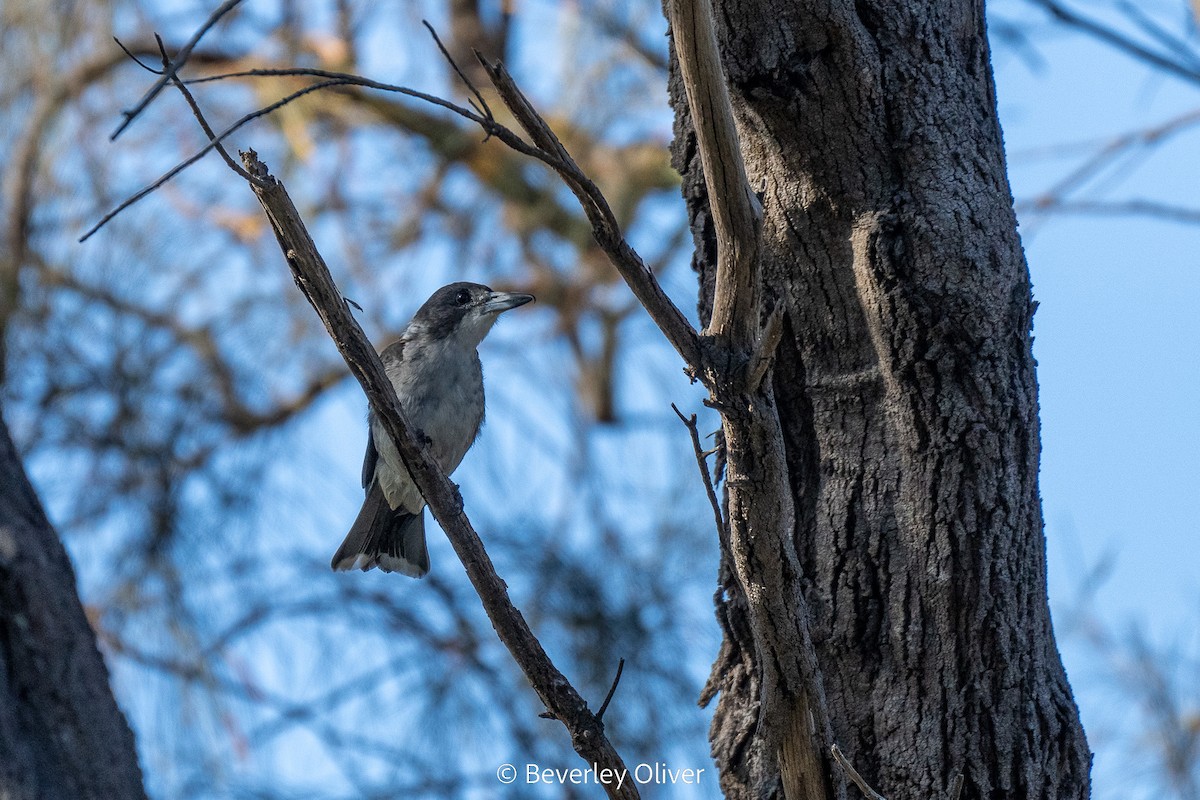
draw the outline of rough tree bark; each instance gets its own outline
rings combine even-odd
[[[1041,509],[1037,485],[1039,442],[1037,395],[1030,329],[1035,305],[1016,228],[995,104],[982,0],[931,0],[899,4],[883,0],[715,0],[718,37],[750,183],[763,194],[763,304],[783,303],[787,317],[773,377],[795,507],[795,542],[802,573],[778,573],[802,585],[769,587],[786,598],[799,589],[806,600],[835,740],[872,786],[889,797],[947,798],[958,774],[965,778],[961,798],[1086,798],[1090,755],[1054,640],[1047,606]],[[747,598],[725,553],[717,607],[725,638],[704,699],[720,694],[710,736],[726,797],[757,797],[754,769],[786,720],[757,719],[765,665],[750,629]],[[702,321],[711,313],[717,246],[684,89],[673,61],[671,98],[678,119],[674,152],[696,237]]]
[[[109,689],[109,677],[75,588],[75,576],[66,554],[26,476],[5,424],[0,418],[0,800],[120,800],[145,798],[133,736]]]

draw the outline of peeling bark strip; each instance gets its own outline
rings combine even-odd
[[[736,349],[749,350],[758,332],[760,210],[748,183],[733,118],[729,95],[719,57],[710,0],[668,0],[667,6],[673,45],[689,104],[700,124],[696,129],[697,142],[710,197],[719,198],[712,206],[718,250],[718,274],[711,321],[706,331],[726,339]]]
[[[782,431],[771,384],[765,383],[782,330],[780,314],[773,313],[765,326],[760,327],[760,210],[748,183],[718,49],[710,0],[667,0],[673,59],[678,66],[692,118],[698,121],[695,132],[717,242],[712,318],[706,329],[712,340],[702,378],[722,416],[726,463],[726,503],[729,532],[721,556],[743,596],[753,652],[758,656],[756,738],[746,760],[751,787],[758,797],[780,785],[786,798],[832,798],[835,792],[828,758],[832,737],[818,662],[809,628],[809,612],[802,591],[802,571],[791,534],[796,524]]]
[[[1087,798],[1090,755],[1054,641],[1046,598],[1044,545],[1037,479],[1039,451],[1036,386],[1029,333],[1033,306],[1008,188],[980,0],[859,0],[714,0],[717,36],[751,186],[763,186],[763,291],[781,297],[787,312],[772,379],[796,520],[792,534],[834,736],[865,781],[888,797],[948,797],[961,787],[962,798]],[[717,614],[726,636],[706,694],[721,693],[710,736],[727,797],[759,797],[754,756],[791,718],[759,716],[757,684],[779,668],[761,648],[753,623],[756,595],[789,592],[788,571],[762,564],[764,583],[746,583],[723,569]],[[677,118],[674,152],[696,237],[703,320],[717,291],[716,232],[681,74],[673,70],[671,92]]]
[[[252,150],[241,154],[245,169],[259,181],[251,185],[267,215],[297,285],[321,318],[355,378],[360,382],[373,409],[395,443],[403,461],[464,566],[494,629],[552,716],[566,726],[577,754],[598,774],[629,775],[624,763],[605,735],[602,722],[552,662],[508,596],[506,586],[499,576],[464,511],[457,488],[434,463],[427,447],[414,436],[380,360],[350,312],[283,185],[274,178]],[[637,800],[639,794],[634,781],[604,783],[606,794],[615,800]]]
[[[109,689],[109,676],[76,590],[74,570],[25,473],[4,421],[0,418],[0,798],[7,800],[146,800],[133,736]]]

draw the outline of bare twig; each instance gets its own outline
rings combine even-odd
[[[832,755],[836,761],[846,773],[851,780],[869,800],[887,800],[885,797],[874,790],[857,771],[841,752],[839,747],[835,744],[831,748]]]
[[[499,578],[481,540],[464,512],[458,490],[433,460],[424,443],[415,436],[379,358],[348,309],[284,187],[269,172],[252,151],[242,155],[244,166],[263,183],[252,187],[266,213],[298,286],[317,312],[388,433],[433,514],[449,538],[498,635],[551,714],[569,730],[574,748],[587,763],[614,770],[611,774],[627,774],[622,759],[604,734],[603,725],[563,674],[555,667],[519,612],[510,601],[505,583]],[[631,800],[640,796],[631,782],[604,785],[609,797]]]
[[[123,120],[110,136],[110,140],[115,140],[123,131],[149,104],[168,83],[175,78],[177,71],[185,64],[193,49],[207,31],[225,15],[239,4],[242,0],[225,0],[209,17],[186,44],[177,53],[175,61],[165,67],[162,75],[133,108],[122,112]]]
[[[259,179],[245,171],[243,167],[235,162],[217,138],[213,130],[207,121],[194,97],[177,74],[172,74],[171,83],[180,91],[210,142],[229,167],[237,174],[252,183],[258,185]],[[160,52],[164,73],[171,67],[161,35],[155,34],[155,38]],[[137,61],[136,57],[122,46],[122,49]]]
[[[726,339],[737,353],[748,354],[758,334],[758,275],[761,208],[747,178],[716,39],[711,0],[671,0],[666,3],[673,45],[682,75],[702,163],[717,241],[717,267],[711,320],[707,331]]]
[[[152,183],[132,195],[106,214],[80,237],[79,242],[84,242],[120,213],[150,194],[215,148],[226,138],[247,123],[269,114],[309,93],[333,86],[346,85],[351,81],[333,79],[305,87],[268,106],[243,117],[228,127],[197,152],[177,165]]]
[[[666,294],[651,271],[624,238],[616,219],[603,195],[591,180],[587,178],[544,120],[519,89],[502,63],[480,58],[481,63],[503,101],[533,142],[541,160],[554,168],[578,199],[592,227],[593,236],[642,305],[668,340],[684,360],[692,374],[701,374],[704,362],[700,338],[682,313]]]
[[[625,662],[625,658],[620,658],[615,676],[608,692],[604,700],[596,713],[596,720],[601,721],[614,695],[622,675]]]
[[[494,120],[430,94],[349,74],[313,69],[262,69],[234,72],[185,81],[185,85],[243,77],[284,76],[306,76],[325,79],[296,91],[278,101],[242,117],[213,138],[208,144],[145,187],[129,197],[108,213],[80,237],[80,243],[89,238],[116,216],[156,190],[188,167],[195,163],[225,139],[249,122],[272,113],[282,107],[310,93],[328,88],[350,86],[402,94],[451,111],[481,126],[489,136],[494,136],[516,151],[542,161],[557,171],[561,164],[550,155],[528,144],[517,134]]]
[[[426,20],[422,20],[422,24],[426,27],[443,56],[473,96],[474,100],[472,104],[476,111],[489,120],[495,120],[488,104],[478,89],[453,58],[430,23]]]
[[[1135,4],[1130,2],[1122,2],[1118,4],[1122,12],[1148,35],[1172,52],[1183,61],[1188,62],[1193,68],[1200,67],[1200,60],[1196,51],[1191,47],[1187,41],[1164,28]]]
[[[693,446],[697,464],[700,470],[708,499],[712,508],[719,542],[725,551],[728,547],[727,531],[717,494],[711,476],[707,467],[706,455],[702,447],[698,431],[696,414],[685,416],[673,402],[671,407],[684,425],[688,428]]]
[[[164,70],[155,69],[144,62],[114,35],[113,40],[126,55],[130,59],[136,63],[140,67],[146,71],[156,75],[160,75],[164,74]],[[161,50],[162,45],[161,41],[161,37],[155,34],[156,41],[158,42]]]
[[[1200,110],[1194,109],[1159,124],[1124,133],[1106,142],[1074,169],[1056,183],[1033,202],[1038,206],[1050,205],[1082,186],[1119,158],[1128,154],[1136,148],[1150,148],[1189,130],[1200,123]]]
[[[542,162],[557,171],[563,166],[553,155],[527,143],[515,132],[495,120],[489,108],[485,107],[482,113],[458,105],[441,97],[402,86],[377,81],[353,74],[310,68],[293,68],[271,69],[244,70],[190,79],[186,81],[188,85],[249,77],[311,77],[324,79],[328,83],[318,84],[319,89],[334,85],[345,85],[403,95],[449,111],[480,126],[488,136],[498,138],[513,150]]]

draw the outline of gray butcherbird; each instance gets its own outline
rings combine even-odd
[[[441,287],[423,304],[403,331],[400,338],[383,350],[380,356],[409,422],[427,436],[433,457],[447,474],[452,473],[476,438],[483,422],[485,406],[481,363],[476,349],[501,313],[535,300],[530,294],[496,292],[483,285],[461,282]],[[369,415],[368,444],[361,478],[367,496],[358,516],[330,564],[335,571],[378,568],[420,578],[430,570],[423,523],[424,500],[402,462],[392,441],[372,411]]]

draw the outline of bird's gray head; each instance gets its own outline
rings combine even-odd
[[[406,331],[406,338],[424,335],[436,340],[454,339],[465,346],[475,347],[483,340],[500,313],[535,300],[532,294],[497,292],[484,285],[466,282],[456,282],[438,289],[421,307],[414,316]]]

